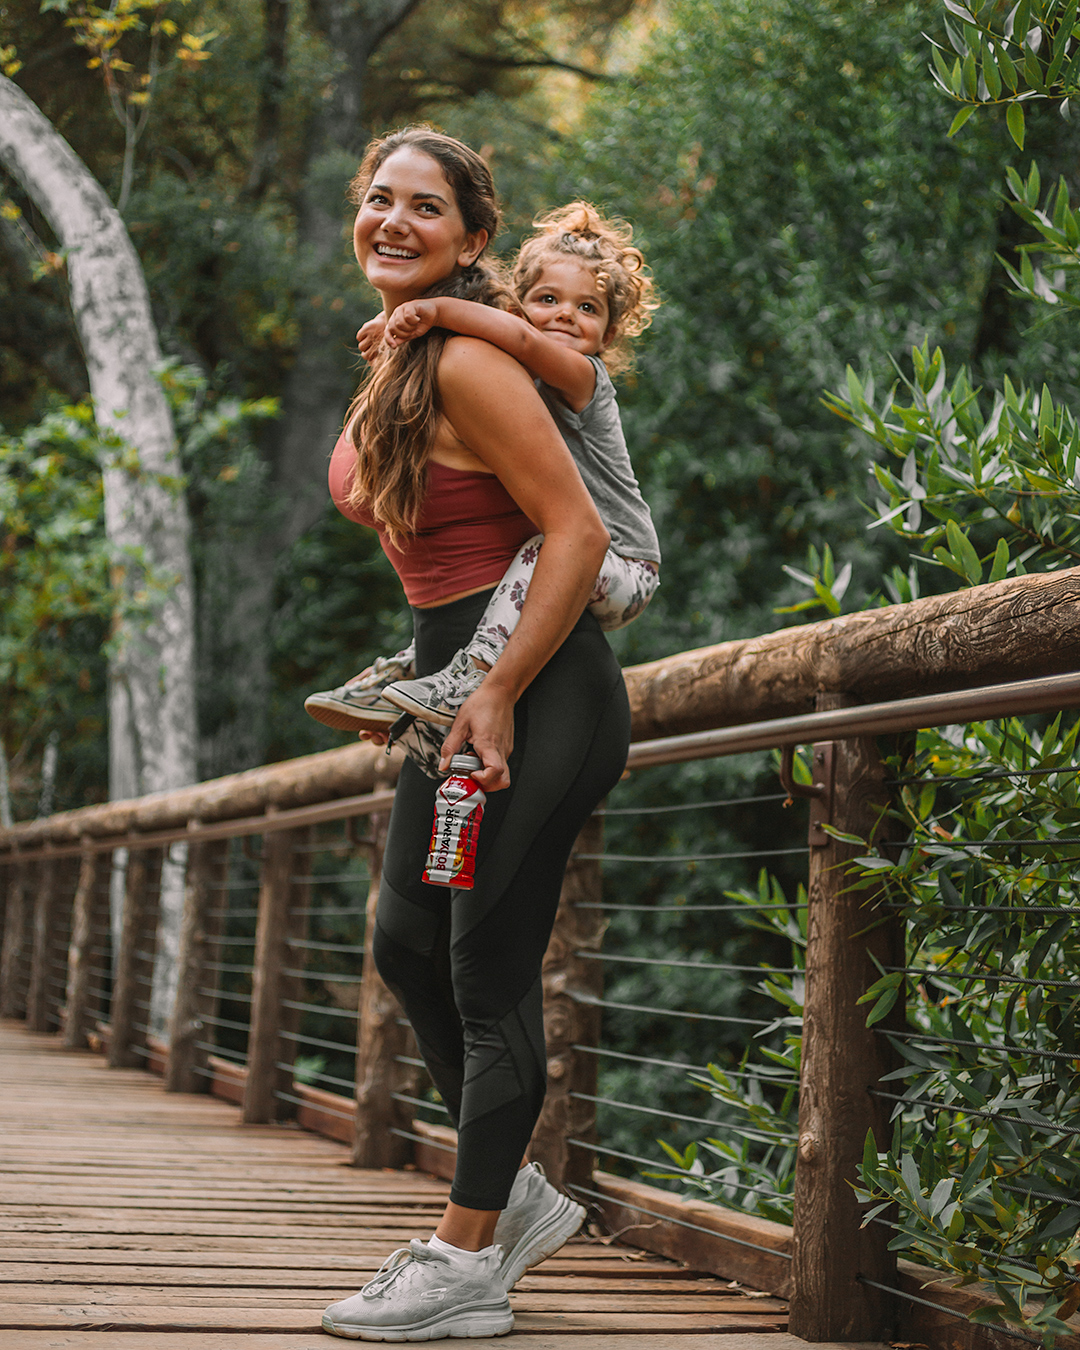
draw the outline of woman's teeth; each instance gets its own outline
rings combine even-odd
[[[382,245],[376,245],[376,252],[381,256],[411,259],[418,257],[417,253],[408,250]]]

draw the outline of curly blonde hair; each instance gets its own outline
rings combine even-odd
[[[576,201],[540,216],[533,222],[537,232],[523,242],[512,271],[512,287],[520,301],[537,282],[546,263],[562,258],[573,258],[592,272],[608,303],[610,339],[601,355],[610,374],[617,374],[632,366],[630,342],[648,327],[659,304],[642,252],[632,244],[632,227],[625,222],[606,219],[591,203]]]

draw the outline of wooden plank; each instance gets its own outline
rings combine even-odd
[[[262,1306],[240,1309],[234,1306],[209,1307],[199,1303],[169,1305],[155,1316],[152,1301],[146,1305],[96,1304],[85,1300],[64,1304],[17,1307],[0,1308],[0,1330],[10,1328],[41,1329],[81,1327],[85,1328],[121,1326],[134,1329],[189,1330],[306,1331],[318,1329],[322,1307],[294,1309]],[[639,1331],[700,1332],[735,1330],[784,1329],[785,1319],[755,1319],[739,1314],[715,1313],[635,1312],[632,1323]],[[627,1317],[620,1312],[538,1311],[526,1310],[514,1316],[520,1330],[545,1331],[584,1331],[627,1330]]]
[[[881,969],[903,966],[902,927],[893,912],[877,908],[887,899],[884,888],[854,888],[847,866],[863,849],[824,834],[823,842],[811,839],[808,893],[806,979],[795,1189],[791,1327],[794,1333],[810,1341],[869,1339],[889,1333],[896,1313],[884,1296],[859,1276],[888,1286],[895,1282],[896,1256],[888,1247],[891,1230],[881,1225],[863,1225],[863,1211],[854,1191],[868,1130],[884,1150],[891,1136],[889,1104],[871,1093],[882,1077],[895,1067],[895,1053],[880,1029],[869,1028],[859,998],[879,978]],[[866,839],[880,834],[890,797],[875,740],[864,738],[813,746],[814,778],[831,794],[829,822],[838,830]],[[818,710],[847,706],[850,700],[844,695],[821,695]]]
[[[6,1331],[3,1350],[326,1350],[327,1342],[321,1332],[299,1333],[142,1332],[128,1329],[118,1332],[98,1329],[91,1332],[69,1331]],[[624,1335],[610,1334],[532,1332],[529,1328],[519,1327],[509,1337],[495,1345],[526,1344],[533,1350],[691,1350],[695,1343],[680,1333],[639,1334],[636,1330]],[[736,1332],[725,1334],[721,1350],[805,1350],[806,1344],[784,1333]],[[491,1346],[493,1341],[468,1338],[455,1341],[455,1350]],[[864,1345],[820,1346],[817,1350],[888,1350],[883,1346]]]
[[[598,1171],[593,1174],[591,1189],[605,1198],[589,1201],[600,1213],[606,1226],[622,1240],[691,1264],[695,1267],[786,1298],[790,1294],[792,1229],[757,1217],[677,1195],[646,1184],[617,1177]]]
[[[603,962],[578,957],[578,951],[599,952],[607,922],[601,910],[583,907],[602,899],[602,881],[599,861],[576,859],[576,853],[600,854],[603,846],[603,818],[594,816],[580,832],[562,883],[554,927],[543,960],[544,1027],[547,1050],[548,1090],[529,1147],[528,1156],[542,1165],[553,1185],[562,1191],[572,1184],[587,1185],[595,1163],[594,1151],[569,1144],[571,1137],[587,1143],[595,1138],[596,1103],[585,1099],[596,1096],[598,1056],[575,1050],[574,1045],[598,1046],[602,1010],[593,1003],[578,1001],[579,993],[599,999],[603,988]]]

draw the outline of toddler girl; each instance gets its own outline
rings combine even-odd
[[[387,319],[375,318],[358,334],[362,355],[375,359],[381,341],[393,347],[438,327],[486,340],[518,359],[536,377],[537,387],[573,457],[611,536],[611,545],[587,606],[605,631],[626,626],[644,610],[658,586],[659,547],[651,517],[633,473],[610,376],[629,365],[628,342],[647,327],[656,304],[641,252],[631,245],[631,228],[605,220],[589,204],[574,202],[537,220],[538,231],[522,245],[511,278],[524,317],[468,301],[445,297],[422,298],[402,305]],[[405,711],[430,723],[451,726],[460,707],[497,660],[517,623],[544,536],[537,535],[522,546],[490,601],[474,636],[443,670],[419,679],[410,679],[411,651],[383,658],[349,685],[307,698],[305,708],[319,721],[344,729],[384,731]]]

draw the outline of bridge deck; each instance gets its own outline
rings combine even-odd
[[[326,1350],[337,1342],[318,1331],[321,1309],[355,1290],[394,1247],[430,1233],[448,1191],[444,1183],[416,1171],[361,1171],[347,1167],[344,1147],[288,1126],[242,1127],[236,1108],[211,1097],[164,1094],[158,1079],[142,1071],[110,1071],[96,1055],[63,1051],[55,1037],[28,1034],[19,1022],[0,1023],[0,1342],[4,1350],[114,1350]],[[785,1307],[772,1297],[753,1297],[641,1251],[579,1238],[522,1280],[512,1297],[517,1329],[500,1345],[519,1340],[525,1350],[689,1350],[714,1344],[726,1350],[787,1350],[804,1345],[785,1334]]]

